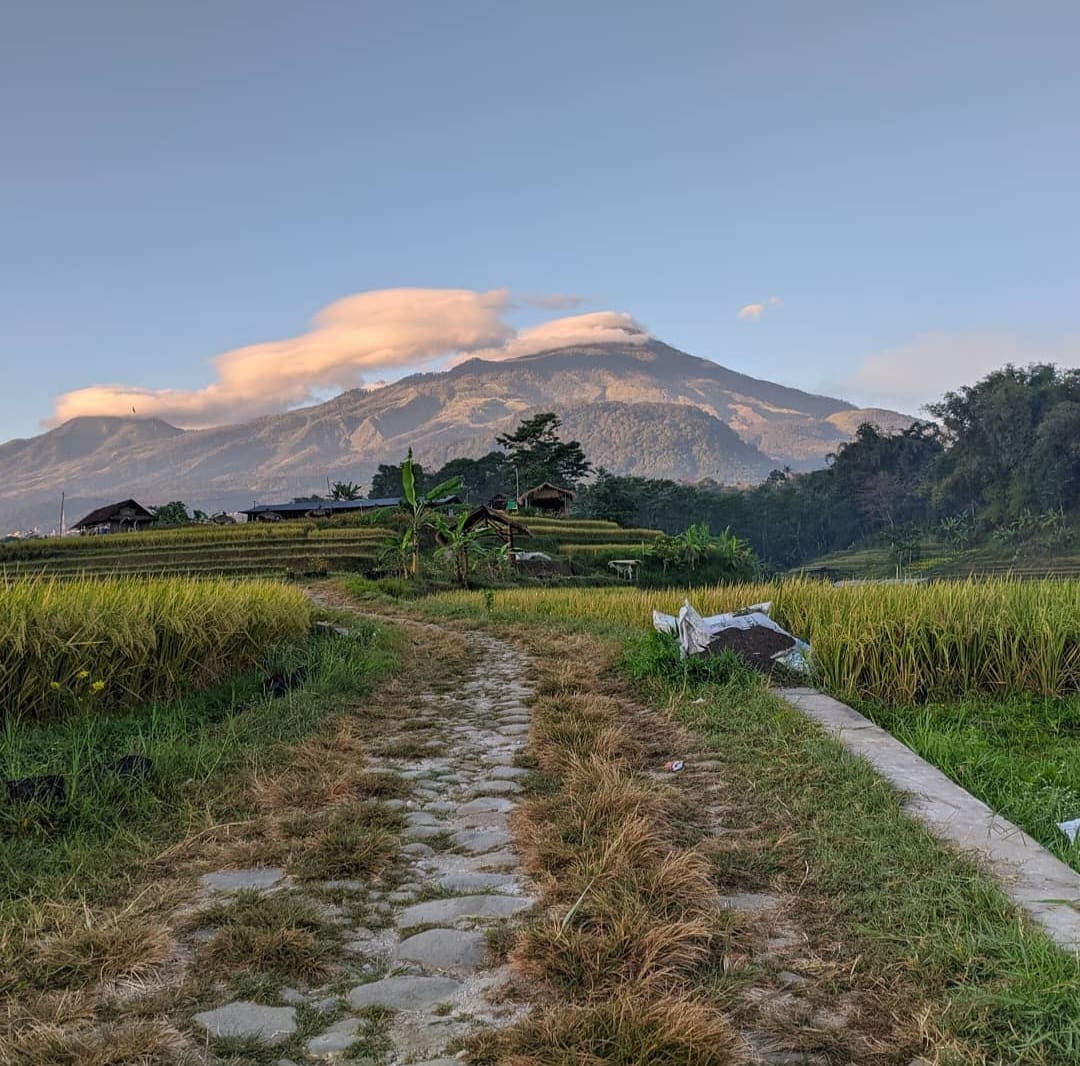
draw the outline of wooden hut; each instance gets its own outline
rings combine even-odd
[[[561,487],[547,481],[528,490],[517,498],[518,508],[527,508],[548,513],[557,516],[564,516],[568,513],[571,502],[575,499],[576,495],[572,490]]]
[[[490,531],[501,539],[512,553],[514,549],[514,537],[531,536],[530,530],[523,524],[511,518],[508,514],[485,505],[480,505],[467,516],[463,529],[467,532],[480,528]]]
[[[156,522],[156,515],[132,499],[122,501],[99,508],[89,513],[72,527],[83,534],[128,532],[144,529]]]

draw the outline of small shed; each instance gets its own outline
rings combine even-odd
[[[517,498],[518,507],[529,508],[550,513],[554,515],[565,516],[568,512],[571,503],[577,496],[572,490],[557,486],[547,481],[528,490]]]
[[[466,533],[479,528],[487,530],[498,536],[507,545],[509,550],[513,553],[515,537],[531,536],[531,532],[525,525],[512,519],[508,514],[485,505],[481,505],[468,514],[463,528]]]
[[[132,498],[93,510],[72,527],[84,534],[128,532],[143,529],[157,522],[156,516]]]

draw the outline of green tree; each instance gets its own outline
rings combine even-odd
[[[1053,505],[1075,490],[1075,431],[1080,421],[1072,407],[1080,403],[1080,370],[1061,370],[1050,364],[1036,364],[1023,369],[1010,365],[992,373],[975,384],[946,394],[942,400],[927,409],[942,422],[948,445],[930,474],[930,493],[940,512],[951,513],[976,508],[988,524],[1002,525],[1018,518],[1025,511]],[[1065,453],[1058,464],[1059,448]]]
[[[411,552],[411,562],[410,571],[414,577],[420,573],[420,535],[424,520],[429,510],[441,499],[457,493],[461,486],[461,478],[451,478],[423,492],[417,490],[412,450],[410,446],[406,460],[401,467],[404,503],[409,520],[407,547]]]
[[[596,480],[581,493],[575,505],[575,512],[587,518],[614,522],[621,526],[630,526],[633,522],[638,505],[632,484],[633,479],[616,477],[602,467],[597,470]]]
[[[350,481],[334,481],[330,487],[330,499],[335,500],[347,501],[360,499],[362,494],[359,486]]]
[[[465,528],[469,515],[468,511],[462,511],[452,523],[442,514],[434,514],[431,524],[440,543],[452,560],[456,578],[463,588],[468,588],[468,576],[471,565],[488,554],[487,545],[490,535],[487,531],[479,527],[469,530]]]
[[[170,526],[182,525],[191,521],[186,504],[182,501],[173,501],[155,508],[154,512],[159,525]]]
[[[369,496],[375,499],[403,498],[404,494],[403,481],[403,464],[380,464],[372,480]],[[414,462],[412,466],[412,477],[417,491],[422,491],[434,483],[421,464]]]
[[[573,487],[587,475],[591,468],[578,441],[563,442],[557,434],[562,423],[555,413],[547,412],[522,421],[514,432],[496,437],[497,443],[507,451],[509,463],[515,467],[522,491],[546,481],[566,487]]]
[[[461,493],[468,504],[478,505],[501,493],[513,488],[513,472],[503,452],[493,451],[478,458],[457,458],[449,460],[431,478],[436,483],[459,477],[462,485]]]

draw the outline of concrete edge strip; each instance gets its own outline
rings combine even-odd
[[[978,858],[980,864],[999,879],[1008,897],[1031,916],[1058,946],[1073,953],[1080,952],[1080,876],[1012,822],[998,815],[894,737],[845,704],[810,688],[778,689],[779,695],[790,705],[834,735],[849,752],[864,759],[905,796],[905,809],[926,825],[935,836]]]

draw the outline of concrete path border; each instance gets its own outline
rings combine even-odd
[[[1000,816],[890,734],[842,702],[809,688],[779,689],[781,698],[836,737],[852,753],[865,759],[906,797],[905,807],[938,837],[973,855],[1002,882],[1006,894],[1044,929],[1053,942],[1069,952],[1080,952],[1080,876],[1013,823]]]

